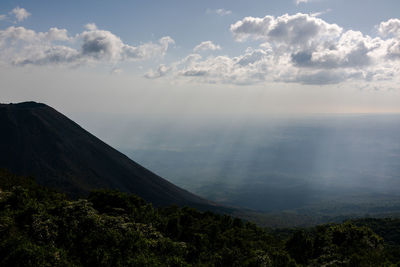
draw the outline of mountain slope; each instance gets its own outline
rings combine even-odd
[[[30,102],[15,104],[0,104],[0,168],[5,168],[17,174],[26,175],[34,175],[39,183],[59,189],[71,195],[77,195],[87,193],[90,189],[101,188],[110,188],[136,194],[156,205],[166,205],[175,204],[202,207],[213,206],[213,204],[176,186],[146,169],[103,142],[60,113],[45,104]]]

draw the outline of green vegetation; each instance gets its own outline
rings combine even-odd
[[[36,184],[32,179],[16,176],[0,170],[0,266],[324,266],[390,266],[398,261],[399,241],[398,228],[400,221],[359,221],[325,225],[303,230],[294,229],[275,231],[261,228],[252,223],[228,216],[207,212],[200,212],[191,208],[180,208],[176,206],[156,209],[139,197],[115,191],[103,190],[93,191],[86,199],[72,200],[61,194]],[[392,227],[397,232],[393,234],[385,228]],[[376,234],[368,226],[384,236],[385,240]],[[391,243],[385,242],[387,236]]]

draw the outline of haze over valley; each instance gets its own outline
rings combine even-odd
[[[94,119],[87,123],[91,130],[124,153],[168,180],[188,190],[208,199],[229,205],[243,207],[264,212],[274,212],[286,210],[295,210],[300,213],[324,214],[329,216],[340,215],[358,215],[400,212],[400,139],[397,134],[400,129],[400,117],[395,114],[335,114],[290,116],[288,115],[245,118],[231,117],[198,118],[179,121],[171,118],[113,118],[100,118],[107,126],[107,130],[100,128]]]

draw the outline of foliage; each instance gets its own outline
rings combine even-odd
[[[226,215],[198,211],[192,208],[174,206],[156,209],[139,197],[116,191],[104,190],[93,191],[86,199],[70,200],[66,196],[35,184],[32,179],[21,178],[1,170],[0,178],[0,266],[304,266],[381,266],[390,263],[386,253],[384,240],[367,227],[350,223],[326,225],[302,231],[290,231],[284,239],[254,224]]]
[[[327,225],[318,226],[308,233],[304,231],[299,231],[292,235],[286,243],[286,248],[290,254],[297,262],[305,265],[318,266],[378,266],[385,261],[383,250],[383,239],[377,235],[368,228],[364,227],[358,227],[350,223]]]
[[[362,219],[353,220],[350,222],[358,226],[363,226],[367,227],[371,229],[376,233],[383,238],[385,242],[384,247],[385,245],[385,254],[389,261],[397,264],[397,266],[400,266],[400,219],[396,218],[386,218],[382,219],[372,218],[366,218]]]

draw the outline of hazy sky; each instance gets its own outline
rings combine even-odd
[[[279,1],[255,0],[197,1],[189,0],[173,1],[107,1],[103,0],[67,1],[42,0],[32,1],[1,0],[0,5],[0,103],[32,100],[44,102],[66,113],[80,113],[97,112],[117,114],[233,114],[307,113],[400,112],[400,2],[396,0],[289,0]]]

